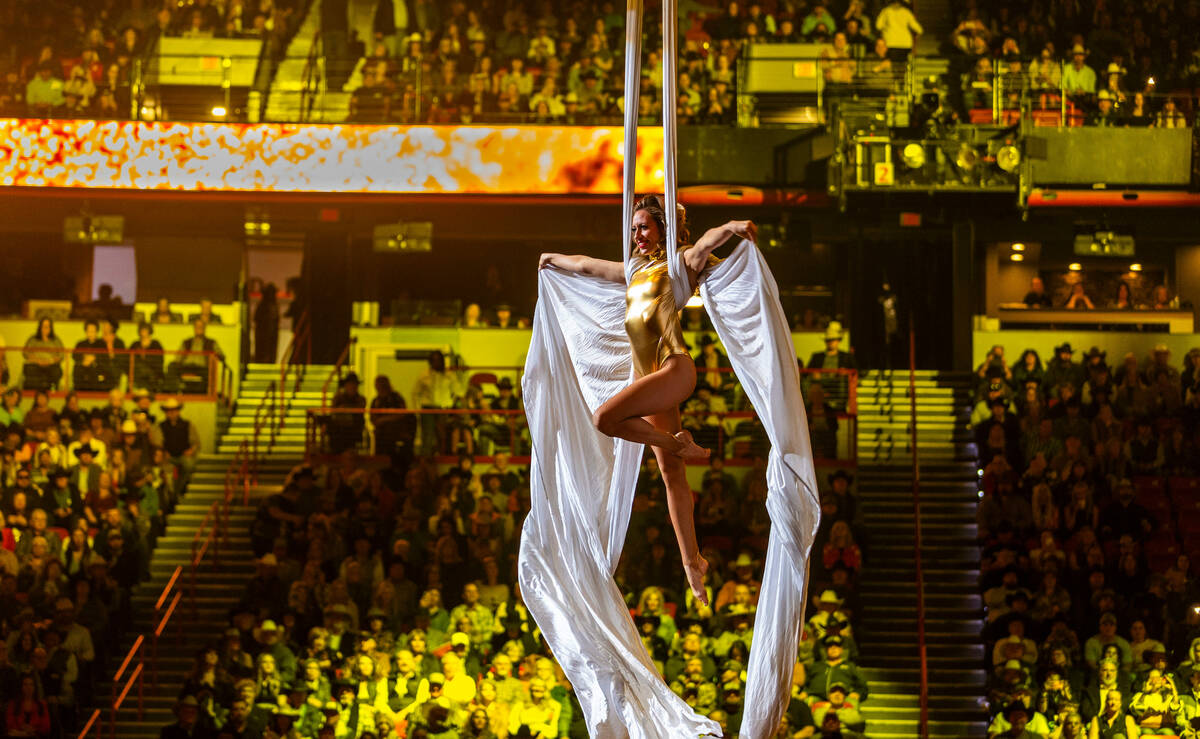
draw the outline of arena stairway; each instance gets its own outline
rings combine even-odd
[[[348,116],[351,92],[327,89],[324,57],[318,53],[314,60],[313,81],[308,83],[311,90],[315,88],[311,109],[306,116],[302,108],[303,92],[306,84],[305,75],[321,21],[321,0],[311,0],[303,22],[289,43],[284,57],[274,75],[267,94],[265,111],[261,111],[262,101],[251,98],[252,121],[259,120],[270,122],[343,122]]]
[[[929,737],[945,739],[984,736],[986,720],[980,697],[984,692],[983,647],[980,641],[983,613],[978,587],[979,548],[976,543],[977,476],[967,427],[972,381],[971,375],[920,371],[916,375],[918,457],[921,462],[921,510],[929,692]],[[859,590],[863,599],[857,634],[861,664],[869,682],[870,694],[862,709],[870,739],[908,739],[919,736],[919,655],[917,647],[916,589],[912,489],[911,431],[913,422],[907,372],[862,374],[858,391],[858,530],[864,542],[865,563]]]
[[[279,365],[250,365],[240,387],[235,412],[215,451],[199,455],[196,471],[185,497],[168,518],[166,532],[159,539],[151,560],[150,579],[137,586],[133,598],[134,625],[112,650],[114,658],[97,687],[97,703],[104,706],[103,719],[106,732],[112,693],[111,676],[138,635],[145,635],[147,644],[144,690],[144,715],[138,719],[136,685],[117,716],[117,737],[157,737],[161,728],[175,719],[171,710],[199,649],[224,630],[230,609],[237,603],[256,568],[248,534],[258,499],[279,491],[288,472],[303,461],[305,408],[320,406],[322,386],[334,368],[327,365],[312,365],[303,373],[299,389],[293,393],[296,371],[289,371],[282,430],[277,433],[273,447],[263,442],[258,470],[258,485],[250,489],[248,506],[243,506],[240,490],[229,510],[228,541],[221,541],[216,558],[208,552],[195,575],[195,611],[191,610],[189,596],[193,537],[214,501],[224,500],[226,473],[242,439],[252,435],[255,413],[273,381],[279,381]],[[153,687],[149,646],[156,622],[155,603],[178,566],[184,568],[179,581],[184,596],[158,643],[158,688]]]

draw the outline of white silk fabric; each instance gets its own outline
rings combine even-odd
[[[599,739],[658,739],[720,735],[715,723],[698,715],[670,690],[651,662],[613,577],[627,530],[643,446],[603,435],[592,426],[593,410],[631,382],[632,353],[624,329],[625,285],[544,268],[540,273],[538,301],[523,381],[524,402],[533,444],[531,475],[531,511],[524,524],[518,570],[523,599],[571,683],[584,710],[590,735]],[[701,275],[701,295],[731,362],[773,445],[768,462],[768,507],[772,524],[750,660],[741,737],[766,739],[772,735],[787,707],[804,606],[808,555],[820,516],[814,470],[793,345],[770,270],[755,245],[744,240],[730,257]]]

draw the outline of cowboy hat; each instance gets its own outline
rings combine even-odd
[[[757,562],[753,559],[749,553],[745,552],[741,552],[734,561],[730,563],[730,568],[734,570],[745,568],[753,568],[757,566]]]
[[[831,605],[840,606],[844,602],[843,599],[839,598],[836,592],[830,588],[823,591],[818,599],[818,605]]]
[[[826,328],[824,335],[824,341],[839,340],[843,338],[843,331],[841,323],[837,321],[830,321]]]
[[[277,624],[272,619],[267,619],[253,629],[252,634],[255,641],[262,642],[264,637],[268,634],[275,634],[279,631]]]
[[[349,610],[345,604],[339,603],[334,603],[325,607],[323,614],[324,616],[328,617],[332,615],[348,619],[352,617]]]
[[[176,410],[182,409],[183,405],[181,401],[176,397],[171,396],[165,399],[160,403],[160,407],[165,411]]]
[[[98,451],[89,444],[82,444],[73,450],[73,454],[77,457],[81,457],[84,453],[95,456]]]
[[[1070,56],[1087,56],[1088,52],[1083,45],[1077,43],[1071,48]]]
[[[128,420],[123,421],[120,428],[121,434],[136,434],[138,431],[137,425],[134,421],[126,419]]]
[[[175,705],[175,710],[185,707],[199,708],[199,703],[195,695],[189,695],[181,696]]]

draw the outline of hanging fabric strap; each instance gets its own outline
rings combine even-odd
[[[666,214],[665,250],[674,299],[678,307],[682,307],[691,296],[690,281],[677,249],[679,228],[677,192],[677,155],[676,128],[678,28],[677,0],[663,0],[662,98],[664,203]],[[640,95],[643,14],[642,0],[627,0],[626,27],[624,115],[623,252],[627,283],[636,264],[631,258],[632,209],[636,199],[637,141]]]
[[[622,243],[626,282],[630,282],[634,265],[632,254],[632,218],[636,195],[636,173],[638,118],[640,99],[641,42],[642,26],[642,0],[627,0],[626,23],[624,117],[624,169],[623,192],[623,222]]]

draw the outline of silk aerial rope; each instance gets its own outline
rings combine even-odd
[[[774,347],[777,361],[771,373],[731,351],[730,359],[753,401],[771,417],[773,409],[799,408],[788,417],[768,419],[773,450],[768,465],[769,493],[767,504],[772,523],[756,625],[756,639],[750,655],[742,735],[750,739],[765,739],[774,733],[787,705],[805,605],[808,558],[819,518],[814,465],[793,350],[770,269],[751,243],[764,284],[770,282],[768,300],[750,314],[763,323],[748,334],[775,333]],[[676,307],[683,307],[691,296],[690,281],[678,253],[677,154],[677,0],[662,0],[662,75],[663,174],[666,223],[665,253]],[[632,220],[636,194],[636,168],[640,89],[643,18],[643,0],[627,0],[624,105],[623,254],[627,284],[642,261],[632,258]],[[722,301],[710,291],[711,285],[702,283],[702,297],[725,345],[746,355],[764,353],[755,341],[738,343],[739,333],[724,325]],[[745,257],[745,242],[736,256]]]
[[[678,25],[677,0],[662,0],[663,45],[662,50],[662,102],[664,202],[666,217],[665,251],[676,305],[682,307],[691,296],[690,282],[677,249],[679,224],[677,194],[677,57],[678,53],[677,30]],[[627,0],[626,21],[624,120],[623,232],[622,237],[626,282],[630,280],[637,261],[631,259],[631,236],[633,208],[637,198],[636,173],[638,122],[639,117],[642,39],[644,9],[643,0]]]

